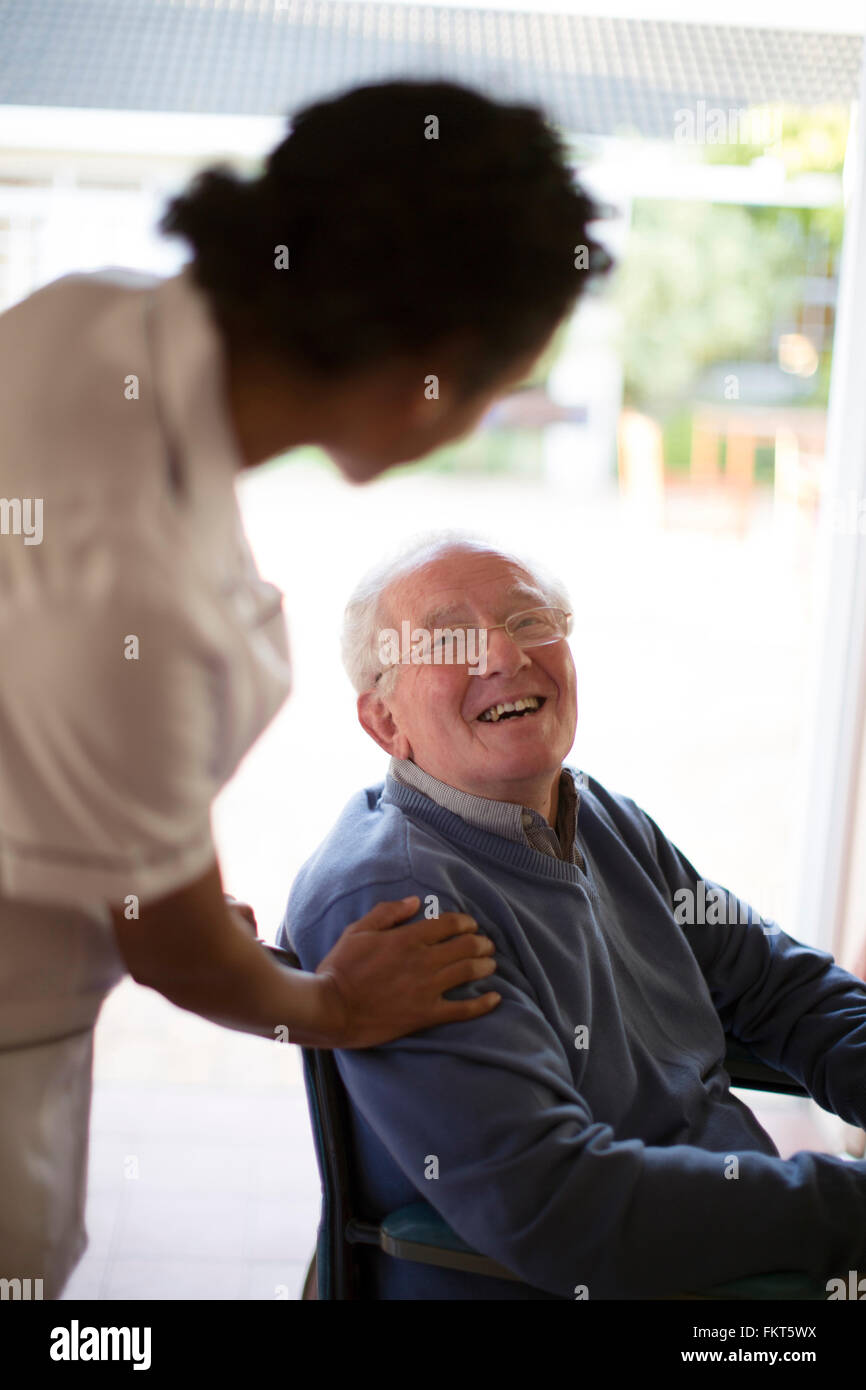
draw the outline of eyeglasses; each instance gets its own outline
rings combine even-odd
[[[567,637],[571,630],[572,614],[556,607],[541,607],[523,611],[513,615],[504,623],[483,629],[487,634],[503,627],[508,635],[521,649],[551,644]]]
[[[414,664],[466,664],[467,654],[473,650],[477,653],[482,642],[485,651],[489,633],[503,628],[512,641],[522,649],[552,644],[567,638],[571,630],[572,613],[554,606],[543,606],[519,612],[510,616],[504,623],[484,628],[464,623],[450,623],[429,633],[428,655],[417,657],[403,656],[403,662]],[[374,677],[374,684],[401,663],[394,661]]]

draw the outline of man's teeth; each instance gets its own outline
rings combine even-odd
[[[513,702],[503,702],[491,707],[483,712],[479,717],[480,721],[496,722],[505,714],[539,709],[541,701],[536,697],[527,697]]]

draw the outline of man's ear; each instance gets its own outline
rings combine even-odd
[[[357,702],[357,710],[359,721],[364,729],[384,751],[397,758],[408,758],[411,754],[411,748],[405,736],[399,730],[391,712],[384,700],[374,689],[360,693]]]

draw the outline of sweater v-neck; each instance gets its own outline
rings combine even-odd
[[[487,855],[520,873],[532,873],[543,879],[554,880],[579,887],[596,900],[598,895],[586,849],[581,847],[586,869],[582,870],[575,864],[545,854],[531,847],[470,825],[459,816],[440,806],[422,793],[399,782],[388,773],[381,800],[395,805],[411,818],[421,821],[450,841],[476,853]]]

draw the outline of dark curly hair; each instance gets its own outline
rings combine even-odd
[[[269,154],[261,176],[246,180],[222,164],[203,171],[166,208],[159,229],[185,238],[193,250],[192,271],[230,342],[251,346],[312,373],[343,375],[406,353],[416,357],[456,339],[472,345],[460,364],[458,389],[465,395],[484,388],[524,355],[540,351],[556,326],[576,303],[591,277],[605,275],[613,263],[605,248],[590,237],[587,224],[602,217],[602,210],[576,182],[563,141],[537,108],[502,103],[450,82],[399,81],[363,86],[296,112],[288,136]],[[276,266],[279,246],[288,248],[288,269]],[[579,246],[587,247],[584,268],[575,268]],[[438,138],[430,138],[433,116],[438,120]]]

